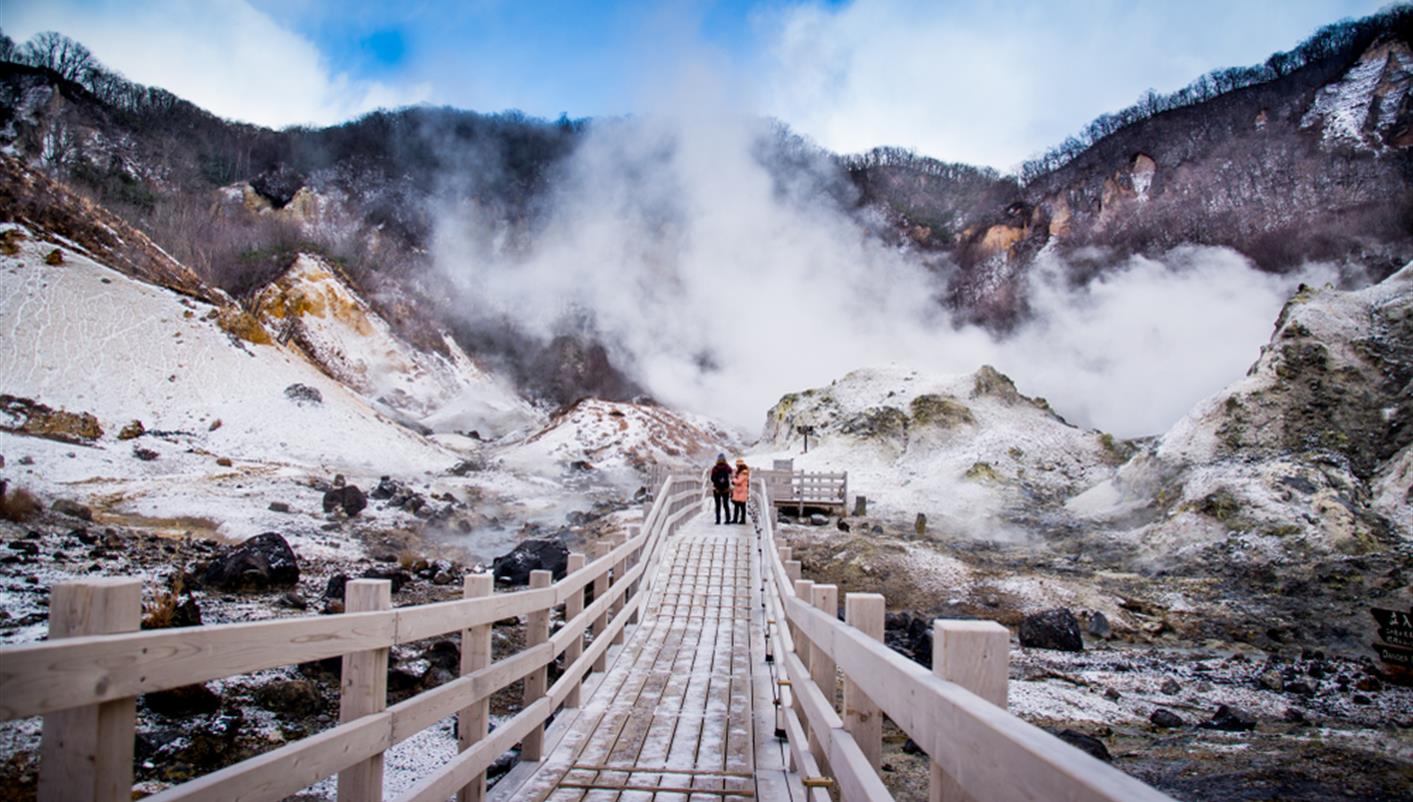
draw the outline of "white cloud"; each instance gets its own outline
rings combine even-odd
[[[1276,50],[1288,49],[1324,23],[1377,10],[1381,0],[1318,0],[1232,3],[1227,0],[1195,0],[1183,3],[1135,3],[1105,0],[1081,4],[963,0],[925,4],[906,0],[857,0],[837,9],[806,4],[760,18],[769,56],[759,104],[831,149],[853,153],[883,144],[906,146],[943,160],[993,165],[1004,170],[1074,133],[1099,114],[1131,104],[1146,88],[1173,91],[1210,69],[1260,62]]]
[[[137,4],[67,0],[45,0],[41,2],[7,2],[4,24],[7,33],[19,43],[39,31],[56,30],[84,44],[107,66],[140,83],[162,87],[222,117],[276,127],[294,124],[332,125],[376,108],[410,104],[426,99],[431,92],[427,86],[402,87],[354,79],[345,74],[332,72],[315,44],[282,26],[243,0],[213,0],[201,3],[167,0]]]

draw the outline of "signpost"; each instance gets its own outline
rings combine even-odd
[[[1387,666],[1390,679],[1401,684],[1413,684],[1413,609],[1405,611],[1371,608],[1371,613],[1378,625],[1377,636],[1382,641],[1371,644],[1382,662]]]

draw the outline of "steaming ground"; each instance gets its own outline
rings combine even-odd
[[[833,199],[848,195],[821,175],[773,170],[761,161],[770,128],[758,120],[704,112],[700,116],[652,117],[598,123],[571,160],[542,230],[520,249],[488,234],[494,228],[464,207],[445,210],[437,230],[436,263],[461,292],[469,316],[486,320],[512,318],[540,338],[561,333],[565,321],[593,310],[592,328],[633,376],[659,400],[756,432],[763,411],[787,391],[823,383],[852,367],[895,363],[936,373],[965,373],[989,362],[1015,378],[1024,392],[1045,396],[1070,420],[1130,437],[1161,432],[1196,402],[1243,373],[1269,335],[1269,323],[1298,283],[1334,280],[1333,268],[1310,267],[1293,276],[1261,274],[1239,254],[1222,248],[1181,247],[1158,259],[1135,258],[1110,267],[1087,286],[1069,287],[1070,266],[1055,255],[1043,256],[1030,283],[1034,320],[1002,341],[977,328],[955,326],[939,302],[946,277],[924,266],[915,254],[886,246],[866,233]]]

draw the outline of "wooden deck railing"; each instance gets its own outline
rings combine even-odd
[[[766,482],[771,503],[775,505],[797,506],[802,516],[805,507],[816,506],[846,508],[848,499],[848,472],[812,472],[789,469],[760,469],[754,472],[754,478]]]
[[[1170,799],[1162,793],[1006,712],[1009,632],[995,622],[935,620],[932,672],[883,645],[885,602],[880,594],[848,593],[845,598],[845,621],[838,620],[838,588],[805,580],[789,546],[776,543],[768,484],[761,480],[754,487],[767,619],[767,657],[776,672],[777,732],[788,738],[792,769],[801,773],[813,802],[828,802],[830,784],[846,802],[892,800],[879,775],[882,713],[926,752],[932,762],[931,800],[1104,800],[1108,802],[1146,802]],[[843,710],[835,708],[841,677]]]
[[[571,573],[554,583],[548,571],[534,571],[529,590],[496,594],[487,575],[467,575],[462,600],[391,609],[388,580],[352,580],[347,584],[345,614],[139,632],[141,589],[137,579],[97,579],[56,585],[51,596],[50,641],[0,647],[0,721],[43,715],[39,795],[41,800],[129,800],[132,794],[136,696],[195,683],[337,656],[342,656],[341,713],[338,726],[155,794],[151,800],[278,800],[337,773],[340,801],[382,799],[382,753],[451,714],[460,716],[460,753],[399,798],[402,802],[482,798],[485,771],[498,756],[519,742],[525,756],[534,758],[547,720],[560,706],[579,704],[579,686],[590,670],[602,670],[604,655],[643,604],[642,579],[653,579],[664,539],[700,506],[701,477],[684,474],[665,477],[639,534],[616,544],[596,544],[596,559],[570,554]],[[461,677],[387,708],[386,663],[390,647],[458,631],[462,633]],[[527,618],[526,646],[515,654],[490,663],[490,630],[492,623],[515,615]],[[488,733],[488,702],[492,694],[524,678],[525,707]],[[564,669],[552,686],[547,683],[548,665],[564,653]],[[564,626],[550,635],[550,610],[565,605]],[[594,601],[585,605],[585,590],[593,585]]]

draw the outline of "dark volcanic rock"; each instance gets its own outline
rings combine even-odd
[[[232,551],[211,563],[205,572],[204,581],[207,587],[234,592],[255,592],[268,590],[274,587],[289,588],[297,584],[299,577],[297,558],[285,539],[277,533],[268,532],[251,538]]]
[[[324,709],[325,704],[314,683],[307,679],[274,680],[256,689],[254,696],[260,706],[270,711],[297,716],[305,716],[317,713]]]
[[[221,706],[221,697],[204,684],[199,683],[146,694],[141,697],[142,704],[149,710],[163,716],[171,718],[185,718],[196,715],[202,715],[216,712]]]
[[[322,404],[322,395],[319,390],[300,383],[295,383],[286,387],[284,393],[287,398],[300,404]]]
[[[1256,719],[1250,714],[1243,710],[1225,705],[1220,705],[1212,719],[1200,725],[1205,728],[1229,731],[1249,731],[1256,728]]]
[[[493,560],[493,574],[496,582],[513,585],[528,584],[530,572],[534,570],[551,570],[557,580],[566,574],[568,550],[559,540],[547,539],[530,539],[520,543],[509,553]]]
[[[1185,722],[1180,716],[1165,708],[1157,708],[1149,717],[1150,722],[1156,726],[1166,728],[1175,728],[1184,726]]]
[[[326,585],[324,593],[324,598],[329,599],[343,599],[348,578],[346,574],[339,573],[330,577]]]
[[[1022,621],[1019,632],[1020,645],[1024,647],[1068,651],[1084,651],[1079,622],[1070,610],[1063,608],[1056,608],[1028,616]]]
[[[323,496],[322,505],[325,513],[331,513],[340,509],[348,516],[355,516],[367,507],[367,498],[360,488],[354,485],[346,485],[328,490]]]
[[[391,582],[391,592],[398,593],[405,585],[413,580],[413,576],[409,572],[398,569],[369,569],[362,574],[360,578],[367,579],[383,579]]]
[[[1112,758],[1103,742],[1097,738],[1069,728],[1057,731],[1051,731],[1054,735],[1069,744],[1104,762],[1111,762]]]
[[[885,643],[895,651],[925,666],[931,666],[933,642],[933,633],[931,623],[928,619],[905,612],[885,613]]]

